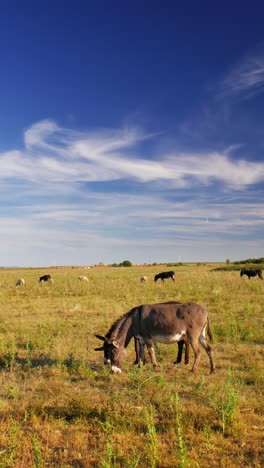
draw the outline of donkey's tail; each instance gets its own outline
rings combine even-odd
[[[207,332],[210,342],[213,342],[213,336],[210,324],[210,319],[208,314],[207,321]]]

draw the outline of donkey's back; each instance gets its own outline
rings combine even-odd
[[[208,312],[203,306],[193,303],[160,303],[156,304],[146,304],[141,306],[142,309],[140,315],[140,331],[142,335],[148,335],[153,337],[153,339],[160,336],[161,340],[167,336],[168,336],[172,342],[175,335],[175,341],[178,341],[177,337],[179,333],[192,336],[197,334],[199,335],[207,323],[208,317]]]

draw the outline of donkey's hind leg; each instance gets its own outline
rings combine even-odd
[[[134,346],[136,357],[135,362],[134,360],[134,365],[138,364],[140,360],[140,344],[138,339],[136,338],[134,338]]]
[[[178,351],[176,361],[175,359],[174,364],[178,364],[181,363],[184,344],[185,342],[185,364],[189,364],[189,342],[187,338],[185,336],[185,338],[177,343],[178,347]]]
[[[195,359],[194,360],[193,366],[191,370],[194,374],[195,373],[198,367],[200,359],[200,354],[199,343],[197,338],[192,338],[190,341],[190,343],[194,352]]]
[[[210,363],[210,372],[213,373],[214,373],[215,369],[215,365],[213,353],[212,348],[207,342],[205,336],[205,329],[204,329],[201,334],[199,338],[199,341],[202,346],[205,350],[209,357]]]
[[[151,344],[147,343],[147,347],[148,351],[151,361],[152,364],[154,368],[158,365],[157,364],[155,353],[154,347],[152,343]]]

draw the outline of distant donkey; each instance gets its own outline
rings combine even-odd
[[[160,279],[161,279],[163,283],[165,278],[166,279],[171,278],[175,283],[175,272],[173,271],[170,271],[166,272],[162,272],[156,275],[155,274],[154,281],[157,282],[159,278]]]
[[[243,269],[242,269],[240,273],[240,277],[242,277],[244,275],[248,276],[248,280],[249,279],[252,277],[258,276],[259,278],[263,280],[262,271],[259,269],[254,269],[256,270],[250,269],[251,270]]]
[[[43,282],[42,281],[46,282],[51,281],[51,275],[49,274],[45,274],[47,275],[44,275],[39,278],[39,282]]]

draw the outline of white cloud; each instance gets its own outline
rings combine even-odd
[[[232,148],[227,148],[226,152],[190,153],[162,150],[162,144],[158,144],[160,153],[152,160],[146,157],[148,145],[144,146],[145,140],[151,137],[141,131],[124,129],[92,132],[78,132],[59,127],[55,122],[45,120],[34,125],[25,132],[25,147],[0,154],[0,194],[3,205],[1,209],[0,248],[2,264],[40,265],[53,264],[55,257],[57,264],[108,262],[121,261],[128,256],[133,262],[177,260],[178,254],[185,261],[206,259],[206,246],[219,257],[230,258],[237,248],[233,239],[239,239],[238,244],[251,249],[249,256],[259,256],[255,253],[260,251],[262,243],[245,238],[259,237],[264,223],[264,207],[260,197],[256,202],[256,192],[246,190],[251,185],[264,179],[264,163],[237,159],[239,147],[235,146],[236,160],[232,156]],[[122,192],[108,193],[104,189],[109,181],[115,181],[122,178],[130,181],[131,194]],[[92,192],[92,187],[82,182],[105,181],[100,192]],[[133,181],[137,183],[134,191]],[[143,186],[142,191],[136,189]]]
[[[222,82],[220,86],[221,94],[225,96],[226,95],[240,95],[244,97],[250,97],[255,95],[264,91],[264,51],[261,50],[257,52],[248,55],[243,59],[233,68]]]
[[[24,135],[24,140],[26,148],[31,148],[35,146],[39,146],[46,145],[46,141],[49,136],[53,135],[60,130],[56,123],[54,121],[46,119],[32,125],[29,129],[25,130]]]
[[[264,163],[250,161],[240,158],[232,159],[232,152],[229,147],[226,152],[183,153],[177,152],[166,154],[160,148],[160,157],[154,159],[143,157],[137,145],[150,136],[135,130],[98,131],[94,133],[81,133],[61,128],[54,122],[46,120],[34,125],[25,132],[25,149],[15,150],[0,154],[1,174],[1,179],[10,178],[16,178],[38,182],[80,182],[109,181],[121,179],[130,179],[141,182],[163,182],[173,184],[178,188],[184,188],[196,183],[200,185],[206,185],[215,181],[219,181],[234,188],[239,188],[262,181],[264,177]]]

